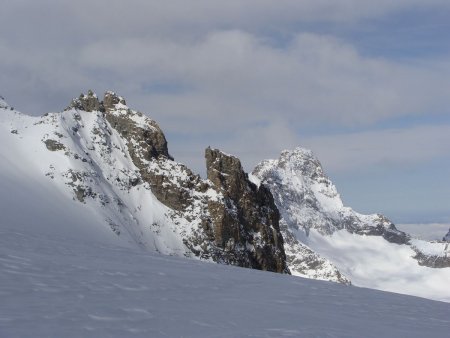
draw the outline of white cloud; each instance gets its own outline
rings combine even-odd
[[[216,31],[203,38],[189,43],[160,39],[124,39],[95,42],[81,49],[79,69],[101,71],[126,88],[140,87],[140,92],[131,93],[137,104],[165,114],[171,118],[170,128],[176,130],[189,127],[194,130],[201,120],[212,127],[235,128],[237,118],[243,124],[253,122],[272,121],[275,116],[281,116],[293,126],[315,125],[319,123],[337,124],[343,126],[366,125],[392,117],[435,113],[450,106],[450,101],[447,94],[450,87],[450,80],[446,75],[450,69],[449,65],[444,63],[423,64],[419,63],[402,64],[392,61],[361,56],[351,45],[332,37],[313,34],[298,34],[286,48],[276,48],[254,35],[240,31]],[[146,93],[145,86],[154,87],[161,84],[183,88],[182,92],[166,93],[157,91]]]
[[[198,143],[216,143],[234,153],[273,156],[279,148],[298,144],[298,129],[319,126],[367,126],[393,118],[449,112],[450,63],[433,61],[406,63],[361,55],[353,45],[330,35],[306,33],[292,33],[284,46],[276,46],[261,33],[265,25],[301,20],[322,21],[358,20],[420,5],[420,1],[339,1],[236,1],[213,3],[204,0],[193,2],[168,2],[136,1],[124,7],[119,1],[71,2],[45,7],[45,2],[39,5],[26,1],[18,1],[4,6],[11,12],[6,21],[16,13],[39,11],[38,8],[47,8],[50,13],[68,11],[67,23],[62,25],[63,19],[57,18],[58,28],[72,33],[78,25],[80,35],[74,34],[59,47],[44,36],[58,37],[57,29],[49,30],[48,22],[30,14],[30,22],[41,23],[40,28],[24,36],[24,42],[38,32],[43,45],[22,45],[22,39],[11,40],[8,36],[0,36],[1,71],[8,76],[0,77],[0,88],[21,93],[30,96],[25,110],[32,111],[31,106],[47,103],[38,96],[58,97],[60,103],[51,110],[62,109],[71,97],[88,88],[100,90],[114,89],[126,97],[131,105],[149,112],[169,134],[205,134],[204,139],[195,138]],[[10,35],[21,34],[22,25],[14,25]],[[441,1],[427,2],[427,6],[444,5]],[[236,28],[232,30],[222,29],[227,23]],[[387,138],[392,131],[385,131]]]
[[[27,26],[21,27],[23,17],[38,30],[48,29],[56,23],[65,25],[64,30],[74,33],[83,34],[83,38],[119,37],[141,35],[167,35],[185,37],[195,33],[230,27],[248,30],[261,30],[269,25],[280,26],[292,25],[301,22],[350,24],[363,20],[375,18],[403,10],[422,8],[450,8],[447,0],[399,0],[395,1],[387,0],[306,0],[299,1],[285,0],[234,0],[222,1],[200,0],[173,0],[169,1],[149,0],[131,0],[126,2],[119,0],[98,0],[94,1],[82,0],[75,1],[65,0],[42,0],[38,2],[30,0],[14,0],[2,4],[2,12],[10,14],[4,18],[8,23],[12,21],[17,22],[15,29],[19,31]],[[57,32],[48,30],[52,37]],[[73,40],[80,39],[76,35]]]
[[[0,26],[0,93],[9,103],[26,112],[35,113],[63,109],[73,97],[90,88],[100,92],[111,89],[126,97],[131,106],[149,113],[167,132],[171,153],[200,172],[204,166],[203,149],[208,145],[219,147],[242,158],[248,170],[264,158],[275,158],[282,149],[300,145],[313,148],[329,171],[367,170],[371,167],[422,163],[431,159],[450,158],[444,145],[450,144],[448,126],[422,126],[406,129],[373,130],[394,120],[412,118],[433,124],[433,116],[450,114],[450,61],[435,59],[432,49],[424,58],[420,49],[406,61],[393,58],[386,45],[395,49],[398,37],[406,38],[412,28],[419,30],[429,23],[429,16],[450,11],[448,0],[366,0],[277,0],[234,0],[222,1],[200,0],[140,0],[52,1],[15,0],[2,3]],[[389,40],[387,44],[380,43],[382,59],[364,53],[361,41],[372,28],[376,32],[374,42]],[[441,20],[427,32],[444,31],[447,25]],[[318,129],[326,136],[301,137],[300,133],[309,129],[308,136]],[[427,46],[419,33],[406,40],[406,46],[418,36],[418,46]],[[398,28],[403,32],[390,38],[390,28]],[[369,131],[346,134],[336,134],[349,129]],[[421,21],[420,12],[428,18]]]
[[[189,42],[158,38],[130,38],[108,39],[90,43],[66,54],[56,53],[52,50],[44,50],[31,57],[5,43],[0,44],[0,52],[9,71],[20,75],[6,83],[2,82],[2,88],[12,84],[22,88],[26,85],[46,91],[70,92],[58,109],[63,108],[71,96],[77,96],[80,89],[91,88],[103,90],[114,89],[126,97],[131,105],[147,112],[161,124],[163,129],[172,135],[185,135],[186,140],[169,141],[173,152],[197,168],[203,168],[202,158],[188,159],[189,148],[199,152],[210,143],[244,158],[249,169],[263,158],[276,157],[281,149],[303,145],[313,148],[326,163],[328,168],[340,170],[384,163],[426,160],[430,156],[437,156],[445,150],[439,144],[450,144],[446,127],[423,127],[407,130],[389,130],[313,138],[302,140],[298,134],[298,129],[321,126],[366,126],[392,118],[448,112],[450,80],[447,75],[450,68],[446,63],[418,63],[402,64],[385,59],[376,59],[360,55],[352,45],[330,36],[305,33],[298,34],[283,48],[275,47],[256,35],[237,30],[211,32],[205,36]],[[33,74],[25,82],[20,74]],[[174,85],[175,90],[164,91]],[[418,135],[422,135],[423,141],[419,142]]]
[[[390,129],[338,135],[330,135],[303,139],[302,145],[313,150],[322,161],[325,168],[330,171],[357,171],[363,168],[376,167],[408,166],[433,160],[439,158],[450,158],[450,125],[430,126],[425,125],[404,129]]]

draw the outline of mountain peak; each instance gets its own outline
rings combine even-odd
[[[286,149],[281,152],[281,157],[286,157],[305,158],[313,158],[315,157],[312,151],[308,149],[300,147],[297,147],[292,150],[288,150]]]
[[[98,111],[100,110],[100,103],[98,99],[98,97],[92,90],[88,90],[87,94],[81,93],[78,98],[74,98],[66,109],[66,110],[75,109],[85,111],[87,112]]]
[[[108,111],[118,108],[116,107],[119,105],[123,106],[123,108],[127,108],[125,99],[114,92],[112,91],[106,91],[104,95],[104,99],[102,103],[105,110]]]
[[[290,168],[292,171],[299,172],[303,175],[314,179],[318,177],[321,177],[326,180],[328,179],[323,171],[322,166],[320,162],[311,150],[306,149],[304,148],[298,147],[293,150],[285,150],[281,152],[278,162],[281,167]]]
[[[82,93],[78,98],[74,98],[69,105],[65,110],[75,109],[84,111],[89,112],[95,111],[108,112],[115,109],[119,108],[128,109],[126,102],[124,98],[118,95],[113,91],[106,91],[104,95],[103,101],[100,101],[96,93],[91,90],[88,90],[87,94]]]

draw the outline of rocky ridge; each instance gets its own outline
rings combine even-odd
[[[102,101],[90,90],[86,95],[82,94],[67,107],[65,111],[75,114],[90,113],[97,116],[99,126],[93,128],[91,133],[101,140],[96,142],[105,145],[111,144],[111,136],[114,132],[119,136],[122,142],[121,150],[136,169],[125,178],[117,178],[111,182],[115,185],[122,185],[128,189],[132,187],[147,187],[158,200],[167,207],[166,215],[176,228],[186,229],[179,234],[186,249],[185,255],[192,255],[203,259],[257,269],[289,273],[286,266],[283,240],[279,228],[279,215],[270,192],[265,187],[259,188],[249,181],[238,159],[217,150],[207,149],[205,154],[208,174],[208,180],[203,180],[184,165],[174,161],[169,153],[166,139],[162,131],[156,123],[141,113],[130,109],[126,104],[125,99],[112,92],[106,92]],[[73,189],[77,199],[82,203],[88,198],[94,199],[101,195],[85,184],[90,177],[78,172],[74,174]],[[48,149],[53,151],[62,150],[63,145],[54,140],[45,140]],[[79,126],[72,128],[72,133],[79,133]],[[108,149],[102,153],[108,163]],[[158,228],[162,226],[157,222],[152,225]]]

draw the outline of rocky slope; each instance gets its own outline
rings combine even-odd
[[[91,91],[73,100],[64,112],[47,114],[39,119],[10,111],[10,132],[14,134],[22,147],[38,144],[36,152],[43,153],[39,160],[45,163],[42,173],[52,182],[71,195],[76,202],[97,209],[113,232],[147,249],[159,251],[168,254],[180,255],[275,272],[290,273],[286,266],[283,240],[279,228],[279,214],[270,192],[264,187],[258,188],[247,179],[238,159],[215,150],[206,149],[208,180],[204,180],[183,165],[174,161],[169,153],[165,136],[155,121],[128,107],[124,99],[112,92],[106,92],[102,101]],[[3,110],[10,109],[4,102]],[[28,141],[20,142],[25,137]]]
[[[345,231],[356,236],[377,236],[394,245],[408,245],[415,253],[414,257],[419,264],[435,268],[449,266],[450,260],[446,254],[446,249],[443,243],[431,243],[413,239],[407,234],[397,229],[394,224],[385,217],[379,214],[367,215],[360,214],[344,206],[335,186],[325,174],[320,163],[311,151],[300,148],[290,151],[283,151],[278,160],[267,160],[258,165],[253,172],[255,182],[268,187],[271,191],[281,215],[281,226],[289,267],[294,274],[304,275],[308,276],[308,270],[314,269],[317,275],[321,278],[347,282],[344,274],[337,269],[330,260],[320,257],[320,251],[313,252],[307,245],[310,232],[314,231],[321,236],[330,236],[338,231]]]

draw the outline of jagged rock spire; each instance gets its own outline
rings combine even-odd
[[[208,179],[212,182],[215,188],[225,196],[226,200],[224,204],[211,202],[207,205],[213,220],[214,226],[215,242],[220,247],[246,247],[251,244],[255,250],[250,254],[251,266],[259,269],[280,272],[289,272],[286,263],[283,240],[279,226],[280,215],[275,205],[273,197],[269,190],[263,186],[259,187],[249,181],[248,176],[244,171],[238,158],[224,153],[219,150],[208,147],[205,152]]]

